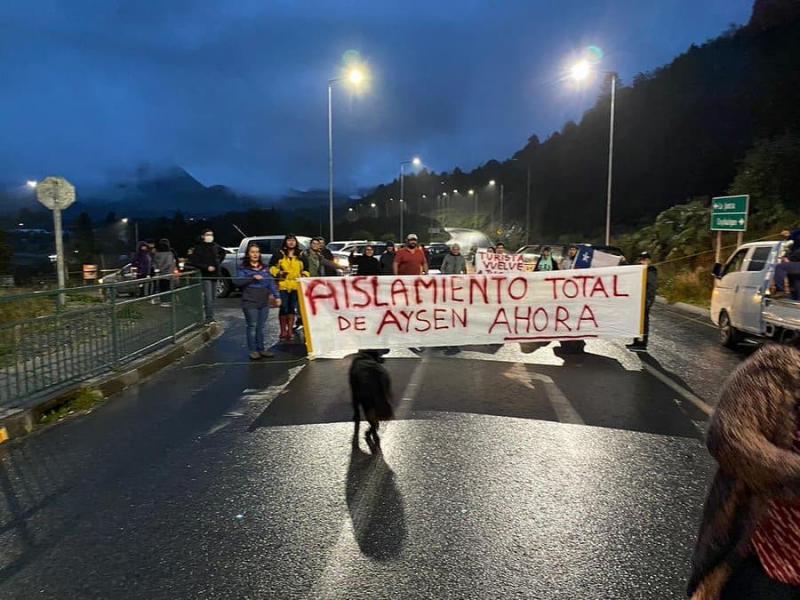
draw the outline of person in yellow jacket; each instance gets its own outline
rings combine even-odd
[[[298,297],[300,286],[298,280],[302,277],[310,277],[306,260],[302,255],[296,236],[289,234],[285,238],[281,250],[272,256],[270,262],[270,272],[277,281],[281,298],[280,314],[279,318],[281,330],[280,339],[286,341],[292,340],[294,325],[299,305]]]

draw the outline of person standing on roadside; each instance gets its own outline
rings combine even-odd
[[[281,302],[279,289],[267,266],[263,262],[260,248],[257,244],[253,243],[247,248],[246,255],[237,271],[237,277],[234,283],[242,292],[242,308],[246,322],[246,335],[250,359],[272,358],[274,354],[266,349],[265,336],[270,306],[281,307]]]
[[[204,301],[205,320],[207,324],[214,322],[214,306],[216,295],[216,286],[219,275],[219,268],[226,255],[225,249],[215,242],[214,233],[212,229],[205,229],[202,233],[200,244],[195,245],[189,257],[189,264],[201,272],[202,280],[202,285]]]
[[[423,250],[418,245],[418,238],[416,234],[409,234],[406,241],[406,246],[397,251],[394,261],[393,266],[394,275],[398,275],[405,276],[426,274],[428,270],[428,264]]]
[[[153,266],[154,274],[159,277],[158,282],[158,292],[162,294],[168,292],[171,287],[172,278],[170,277],[176,270],[177,265],[174,252],[171,247],[168,239],[164,238],[157,242],[155,253],[153,257]],[[161,297],[162,305],[167,303],[167,297]]]
[[[507,254],[505,246],[503,242],[497,242],[493,250],[494,254]]]
[[[150,277],[152,266],[152,254],[147,241],[143,241],[138,244],[136,253],[131,262],[131,267],[136,268],[136,279],[141,281],[139,285],[139,290],[138,295],[141,297],[149,294],[149,287],[146,280]]]
[[[349,261],[351,265],[356,267],[356,275],[363,276],[375,276],[380,275],[380,262],[374,255],[375,251],[374,246],[368,244],[365,246],[363,255],[357,256],[351,253]]]
[[[557,262],[552,256],[550,247],[543,247],[541,255],[537,261],[534,271],[539,272],[546,272],[559,270]]]
[[[459,274],[467,274],[467,267],[466,258],[461,253],[460,244],[453,244],[448,254],[444,257],[440,271],[441,273],[446,275]]]
[[[309,249],[305,251],[302,255],[305,259],[310,277],[320,277],[336,275],[336,266],[332,261],[325,258],[322,253],[323,245],[322,238],[316,237],[311,240]]]
[[[386,248],[380,259],[380,275],[392,275],[394,272],[393,266],[396,255],[396,248],[394,242],[390,241],[386,243]]]
[[[643,352],[647,350],[649,336],[650,320],[650,313],[656,299],[658,282],[658,273],[656,267],[651,264],[651,255],[647,252],[642,252],[638,260],[638,264],[646,266],[647,270],[647,277],[645,294],[646,296],[645,302],[644,329],[642,338],[637,339],[627,347],[636,352]]]
[[[305,259],[301,255],[296,236],[288,233],[284,240],[282,249],[273,255],[270,262],[270,273],[277,279],[279,287],[281,300],[280,313],[280,326],[281,330],[280,339],[284,341],[291,341],[294,334],[294,325],[299,307],[299,293],[300,285],[298,280],[303,277],[309,277],[308,266]]]
[[[688,594],[694,600],[797,600],[800,596],[800,339],[791,346],[767,345],[741,364],[724,385],[708,430],[707,447],[719,466],[707,498],[693,559]]]

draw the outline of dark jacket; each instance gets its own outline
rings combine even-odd
[[[380,263],[380,275],[394,275],[393,266],[395,257],[395,253],[386,251],[382,254],[379,261]]]
[[[136,268],[137,272],[137,278],[143,278],[151,275],[152,267],[152,253],[148,250],[138,250],[131,261],[131,266]]]
[[[350,258],[350,264],[356,267],[356,274],[360,276],[372,276],[379,275],[381,271],[381,266],[379,260],[373,256],[369,257],[365,255],[355,256]]]
[[[647,269],[646,294],[646,304],[649,309],[655,302],[657,293],[658,281],[658,274],[656,266],[649,265]]]
[[[305,251],[302,255],[306,262],[310,277],[316,277],[335,276],[337,272],[336,266],[331,259],[326,258],[325,251],[317,253],[309,249]]]
[[[250,266],[240,265],[233,283],[241,289],[242,297],[242,308],[264,308],[269,306],[269,298],[272,297],[276,299],[280,297],[278,287],[267,266],[263,265],[257,269]],[[253,278],[257,275],[261,275],[264,278],[260,281]]]
[[[173,273],[176,267],[176,260],[172,250],[170,249],[163,251],[156,251],[153,257],[153,266],[154,270],[157,270],[157,275],[165,275]]]
[[[189,265],[201,271],[203,278],[213,278],[219,276],[219,268],[226,255],[226,250],[214,242],[209,243],[205,242],[199,242],[194,248],[188,259]],[[209,271],[209,267],[214,267],[214,271]]]
[[[383,360],[375,351],[363,350],[357,353],[352,362],[349,373],[349,379],[352,395],[353,408],[362,408],[368,421],[388,420],[393,417],[391,382],[389,375],[383,365]]]
[[[797,500],[800,496],[800,455],[793,451],[797,425],[797,412],[800,401],[800,351],[794,348],[769,344],[754,354],[737,369],[725,384],[710,423],[707,442],[708,449],[719,465],[706,501],[698,539],[692,561],[692,571],[687,591],[694,600],[717,600],[731,575],[751,554],[751,538],[771,501],[780,495],[782,500]]]

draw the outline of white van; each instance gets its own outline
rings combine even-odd
[[[781,342],[787,342],[800,333],[800,302],[784,299],[774,299],[769,297],[769,289],[772,284],[776,263],[784,255],[786,242],[766,241],[745,244],[739,247],[724,265],[718,264],[714,267],[715,283],[711,301],[711,319],[719,327],[721,344],[733,348],[746,337],[769,338]]]

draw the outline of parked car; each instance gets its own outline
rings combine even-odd
[[[713,271],[715,282],[711,300],[711,319],[719,327],[720,343],[728,347],[734,347],[746,338],[770,339],[780,342],[787,342],[800,334],[800,302],[787,299],[770,298],[769,290],[774,278],[775,267],[786,249],[787,242],[766,241],[744,244],[735,251],[725,264],[716,264]]]
[[[428,254],[428,267],[430,273],[436,273],[440,272],[442,264],[446,255],[450,252],[450,245],[443,243],[432,243],[425,246]]]
[[[270,236],[256,236],[244,238],[235,252],[227,254],[220,268],[221,278],[217,280],[217,296],[221,298],[226,297],[235,289],[232,279],[236,274],[239,265],[244,258],[248,246],[252,243],[256,243],[261,249],[264,262],[268,262],[274,253],[281,249],[285,235],[272,235]],[[309,248],[311,237],[297,236],[298,246],[301,251]]]
[[[364,244],[368,243],[368,240],[348,240],[346,241],[334,241],[326,244],[326,248],[332,252],[338,252],[342,251],[345,247],[350,246],[357,244]]]
[[[116,270],[109,272],[98,279],[98,284],[102,285],[107,284],[121,284],[116,286],[115,291],[117,296],[135,296],[138,294],[139,286],[137,279],[137,269],[129,263]],[[110,289],[106,288],[102,291],[106,296]]]

